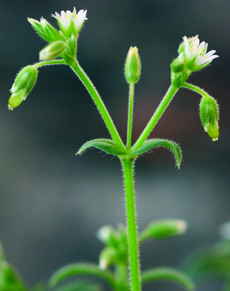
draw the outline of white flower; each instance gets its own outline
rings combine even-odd
[[[58,24],[61,30],[66,37],[71,37],[72,33],[73,34],[76,36],[80,31],[83,25],[85,20],[87,20],[86,16],[87,10],[81,10],[77,13],[76,14],[76,9],[75,6],[73,11],[74,12],[72,12],[68,10],[65,12],[66,11],[61,11],[61,14],[55,12],[55,16],[53,13],[52,16],[56,18],[58,22]]]
[[[185,35],[183,38],[184,42],[183,41],[184,47],[184,54],[185,62],[191,67],[195,70],[199,69],[199,68],[207,65],[214,59],[218,57],[218,55],[214,55],[216,51],[212,50],[207,53],[207,50],[208,44],[204,42],[204,41],[200,43],[200,41],[198,37],[198,35],[195,35],[197,36],[188,39]]]

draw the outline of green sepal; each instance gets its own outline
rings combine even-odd
[[[162,146],[168,148],[173,152],[176,162],[176,164],[179,170],[181,164],[182,158],[182,153],[181,149],[178,144],[172,141],[163,139],[148,139],[143,143],[141,147],[136,150],[132,151],[131,152],[132,155],[139,155],[147,152],[151,150],[156,147],[160,147]]]
[[[125,152],[119,149],[113,140],[105,139],[96,139],[89,141],[82,145],[81,147],[76,154],[76,155],[80,155],[81,154],[86,150],[93,147],[97,148],[107,153],[107,154],[116,155],[124,155],[125,153]]]
[[[172,268],[168,268],[162,267],[160,268],[156,268],[152,269],[142,272],[141,280],[143,284],[154,281],[159,280],[165,280],[170,281],[176,283],[185,289],[190,291],[195,290],[195,286],[194,285],[190,278],[182,272],[178,270]]]
[[[112,289],[113,291],[116,287],[116,283],[115,278],[112,272],[105,270],[100,269],[97,265],[93,264],[79,263],[75,264],[71,264],[64,267],[59,270],[55,273],[54,274],[49,281],[49,286],[54,287],[61,282],[66,279],[71,278],[74,276],[81,276],[83,275],[93,277],[99,279],[101,279],[109,285]]]
[[[48,42],[52,42],[54,41],[61,40],[61,37],[57,29],[54,28],[47,20],[42,17],[40,20],[40,22],[37,20],[30,18],[28,18],[28,20],[31,25],[34,29],[42,38]]]

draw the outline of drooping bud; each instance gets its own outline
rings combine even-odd
[[[61,39],[61,37],[57,29],[54,28],[47,20],[42,17],[40,20],[40,22],[34,19],[30,18],[28,18],[29,23],[30,23],[36,32],[45,40],[49,42],[56,41]]]
[[[104,249],[103,249],[101,253],[100,252],[99,261],[99,267],[102,269],[107,269],[113,262],[114,264],[114,262],[116,258],[116,253],[115,249],[108,247]]]
[[[171,219],[173,220],[167,220],[157,221],[152,223],[142,232],[140,236],[140,240],[143,241],[148,238],[152,238],[157,240],[160,239],[166,239],[183,234],[186,231],[187,227],[187,223],[183,220]]]
[[[26,98],[33,88],[35,84],[37,79],[38,71],[34,66],[30,65],[25,67],[18,73],[18,74],[10,91],[12,93],[9,99],[9,104],[8,106],[10,110],[12,110],[20,105]]]
[[[49,44],[44,48],[40,51],[39,55],[39,59],[43,61],[46,61],[55,59],[59,57],[63,52],[66,48],[67,46],[65,42],[61,41],[55,41]]]
[[[130,47],[126,60],[125,65],[125,77],[128,84],[134,84],[138,82],[140,77],[141,71],[141,63],[140,58],[138,52],[138,48],[136,47]]]
[[[213,97],[209,96],[203,96],[200,103],[200,113],[201,121],[204,127],[204,129],[212,139],[214,141],[218,140],[219,132],[219,123],[218,125],[219,117],[219,112],[218,105],[216,101]]]

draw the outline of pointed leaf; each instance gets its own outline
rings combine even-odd
[[[90,141],[89,141],[82,145],[81,147],[76,154],[76,155],[81,154],[86,150],[89,148],[94,147],[99,149],[109,154],[114,155],[123,155],[126,153],[118,148],[113,140],[105,139],[95,139]]]
[[[54,274],[51,278],[49,282],[49,283],[51,287],[55,287],[57,284],[66,279],[75,276],[80,276],[84,275],[101,279],[103,280],[114,290],[116,286],[116,282],[113,274],[109,271],[100,269],[97,265],[92,264],[80,263],[76,263],[78,264],[74,264],[68,265],[62,268],[55,273]]]
[[[163,139],[149,139],[145,141],[141,147],[136,150],[132,151],[131,154],[137,155],[142,154],[151,150],[156,147],[161,147],[161,146],[165,147],[169,149],[173,152],[176,162],[177,167],[180,168],[180,166],[182,159],[182,153],[181,149],[178,144],[172,141]]]
[[[158,280],[164,280],[171,281],[178,284],[187,290],[195,290],[195,287],[193,283],[190,279],[190,278],[180,271],[176,270],[172,268],[155,268],[143,272],[142,274],[141,281],[142,279],[142,284],[153,281]]]

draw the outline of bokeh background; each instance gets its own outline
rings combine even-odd
[[[181,237],[162,242],[147,241],[141,248],[142,268],[165,265],[179,267],[188,254],[200,247],[212,244],[219,240],[218,228],[221,224],[230,220],[230,192],[229,115],[230,17],[230,2],[226,0],[144,0],[140,1],[122,0],[111,1],[105,0],[42,0],[38,1],[24,0],[0,0],[0,71],[1,75],[0,86],[0,236],[8,261],[16,267],[31,287],[39,280],[47,280],[54,271],[66,264],[79,261],[87,261],[97,263],[102,244],[96,237],[97,230],[106,223],[115,226],[119,222],[125,222],[125,213],[120,162],[93,149],[80,157],[74,156],[77,149],[86,141],[97,137],[108,138],[108,133],[95,107],[84,88],[67,66],[41,68],[36,86],[26,101],[13,112],[7,110],[9,91],[16,73],[24,66],[38,61],[38,53],[46,44],[35,34],[27,21],[27,17],[38,19],[42,16],[56,26],[56,20],[50,16],[55,12],[74,8],[88,10],[88,19],[80,36],[78,50],[79,61],[101,94],[124,140],[126,138],[127,98],[128,88],[123,77],[123,64],[130,45],[139,47],[143,69],[141,80],[136,88],[135,100],[134,139],[139,135],[170,84],[169,64],[177,54],[177,48],[184,35],[191,36],[199,34],[200,39],[209,43],[209,49],[215,49],[220,58],[214,61],[211,66],[191,76],[190,82],[202,87],[218,100],[220,107],[220,137],[218,142],[212,142],[201,126],[198,111],[200,96],[182,88],[162,118],[151,136],[173,139],[182,146],[184,157],[181,170],[176,169],[170,153],[160,149],[141,157],[136,164],[136,189],[139,230],[143,229],[150,221],[166,218],[185,218],[189,226],[187,233]],[[162,290],[181,290],[171,284],[155,283],[148,288]],[[212,282],[201,285],[198,290],[220,290],[222,282]]]

